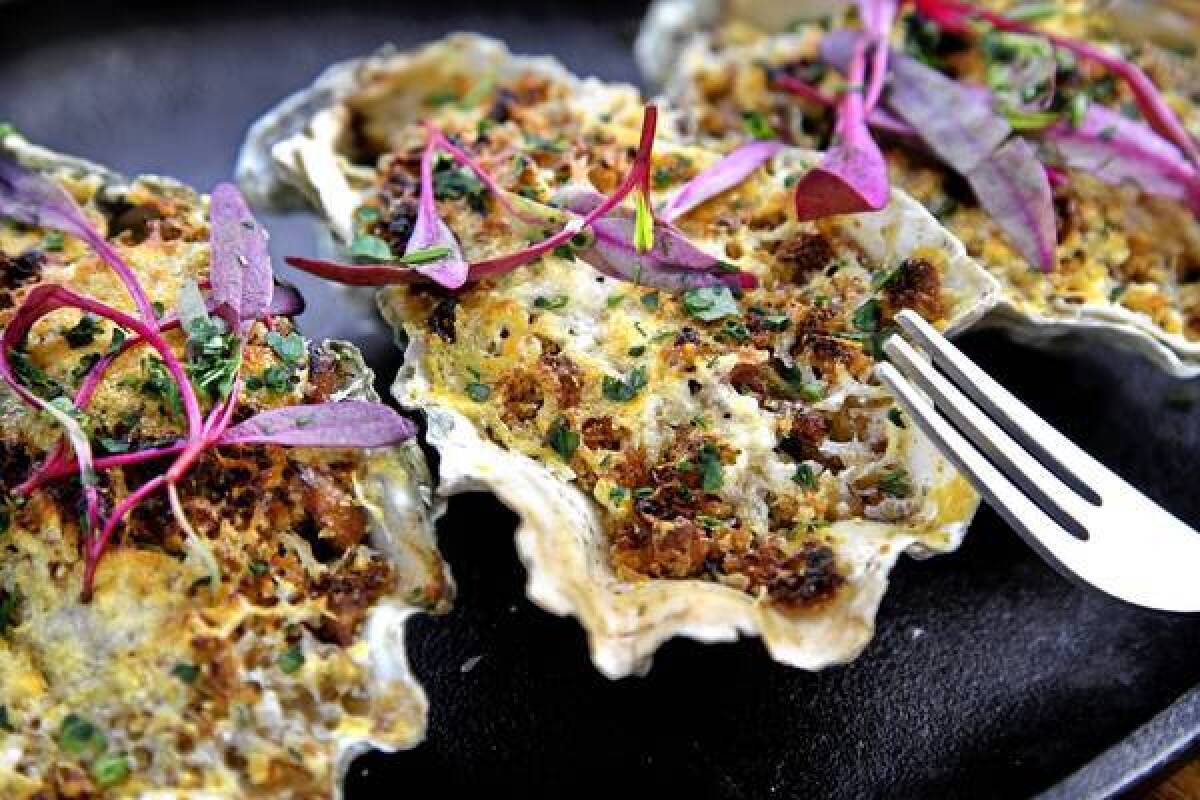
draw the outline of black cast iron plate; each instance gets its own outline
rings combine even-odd
[[[536,609],[523,596],[524,575],[509,541],[515,518],[489,496],[456,498],[442,527],[442,545],[460,583],[459,605],[448,617],[420,617],[411,625],[410,654],[433,702],[429,740],[411,753],[363,758],[350,775],[348,797],[361,798],[430,784],[454,795],[486,788],[541,798],[617,792],[629,797],[667,788],[701,797],[1014,797],[1045,790],[1130,733],[1200,681],[1200,619],[1138,611],[1075,587],[1051,571],[988,510],[981,511],[960,553],[925,562],[902,559],[879,616],[877,638],[855,664],[813,675],[776,665],[755,639],[718,647],[677,640],[662,648],[650,676],[610,683],[592,669],[579,626]],[[251,1],[242,3],[20,2],[0,5],[0,117],[48,146],[93,158],[126,172],[164,172],[204,188],[229,177],[243,130],[257,115],[333,61],[368,52],[387,40],[406,46],[461,28],[505,37],[517,52],[553,53],[578,72],[633,82],[637,76],[628,50],[639,4],[342,3]],[[1193,525],[1200,523],[1200,498],[1192,471],[1200,437],[1200,417],[1190,409],[1197,387],[1176,383],[1136,358],[1084,343],[1072,354],[1037,353],[989,332],[965,337],[967,351],[1071,437]],[[1193,695],[1146,735],[1108,755],[1061,795],[1110,794],[1194,741],[1200,724],[1200,704]],[[294,276],[311,300],[302,322],[310,335],[357,339],[386,383],[397,363],[389,338],[365,301],[348,313],[318,281]],[[310,220],[270,217],[275,255],[312,252],[315,237]]]

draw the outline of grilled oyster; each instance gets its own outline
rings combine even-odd
[[[440,494],[489,488],[521,516],[516,546],[528,570],[530,599],[552,612],[577,616],[588,632],[594,664],[612,678],[646,669],[657,646],[675,634],[712,642],[758,633],[776,660],[811,669],[849,660],[867,644],[892,564],[903,550],[920,556],[954,549],[978,505],[976,495],[870,380],[875,312],[884,322],[900,306],[916,306],[944,328],[966,325],[991,304],[995,283],[919,205],[899,191],[884,212],[806,226],[788,215],[788,184],[814,154],[785,150],[737,187],[678,219],[680,230],[735,268],[754,273],[762,286],[740,296],[654,291],[607,277],[563,247],[522,269],[451,292],[417,285],[389,287],[378,294],[381,312],[409,344],[394,390],[401,404],[427,413],[429,442],[440,452]],[[296,94],[255,126],[242,154],[240,174],[248,191],[264,200],[308,198],[344,247],[362,235],[382,240],[401,253],[411,226],[417,164],[428,119],[494,171],[502,187],[538,204],[572,181],[610,190],[636,145],[641,104],[633,89],[576,79],[553,61],[515,57],[493,40],[459,34],[411,53],[386,53],[331,69],[309,93]],[[465,173],[443,163],[439,209],[471,261],[522,248],[526,236]],[[718,159],[712,151],[660,138],[654,161],[654,202]]]
[[[417,443],[366,451],[246,445],[207,452],[179,485],[183,511],[194,530],[184,531],[162,498],[151,497],[133,513],[99,565],[91,604],[79,602],[83,573],[78,481],[48,481],[18,497],[15,491],[57,443],[61,430],[0,382],[0,783],[4,797],[323,797],[339,795],[342,778],[355,755],[373,747],[391,751],[416,745],[424,736],[427,700],[408,667],[404,645],[405,622],[416,610],[444,611],[453,588],[434,542],[433,522],[440,511]],[[170,179],[148,176],[130,181],[95,164],[49,152],[9,133],[2,151],[64,186],[129,264],[153,301],[173,310],[184,282],[204,279],[209,266],[207,198]],[[282,408],[304,403],[375,399],[371,372],[346,342],[304,343],[285,315],[254,324],[242,352],[247,374],[283,376],[247,389],[240,409]],[[132,302],[110,270],[78,239],[37,228],[0,221],[0,328],[12,323],[13,308],[38,287],[59,284],[128,310]],[[137,347],[117,357],[82,419],[103,454],[123,453],[179,437],[179,424],[160,362]],[[23,345],[18,372],[23,383],[47,397],[72,390],[94,362],[121,338],[109,321],[63,308],[36,323]],[[166,465],[147,461],[105,471],[101,493],[114,503]]]
[[[1067,179],[1054,190],[1058,235],[1055,269],[1047,275],[1032,268],[978,203],[964,181],[910,140],[885,138],[883,142],[893,181],[928,206],[1004,286],[998,305],[982,322],[1007,328],[1016,338],[1036,344],[1062,343],[1066,334],[1082,334],[1139,352],[1179,378],[1200,375],[1200,229],[1186,199],[1152,195],[1128,179],[1115,186],[1102,159],[1090,169],[1066,169]],[[820,53],[828,29],[846,21],[846,2],[820,2],[711,4],[692,0],[659,0],[648,13],[636,46],[640,65],[649,78],[662,84],[687,133],[724,148],[744,138],[744,114],[763,115],[789,140],[811,148],[821,146],[831,131],[831,111],[778,90],[768,79],[769,70],[802,73],[832,93],[840,78],[822,66]],[[1117,42],[1116,30],[1145,32],[1154,16],[1143,12],[1135,26],[1079,2],[1063,2],[1053,17],[1037,21],[1039,27],[1085,40],[1127,57],[1149,74],[1193,136],[1200,134],[1200,114],[1193,99],[1200,84],[1200,62],[1141,38],[1131,45]],[[917,53],[923,44],[954,49],[941,68],[968,83],[983,83],[987,69],[983,40],[930,43],[937,33],[908,10],[894,30],[895,49]],[[1072,91],[1136,117],[1139,113],[1128,89],[1106,72],[1059,66],[1058,93]],[[1000,1],[981,4],[1002,10],[1015,4]],[[1113,10],[1130,16],[1128,3]]]

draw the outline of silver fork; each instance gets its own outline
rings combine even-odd
[[[876,373],[920,427],[1014,529],[1060,572],[1130,603],[1154,609],[1182,612],[1200,612],[1200,534],[1173,516],[1064,437],[990,377],[916,313],[904,310],[895,317],[901,330],[932,358],[932,364],[899,335],[892,335],[883,346],[891,362],[878,364]]]

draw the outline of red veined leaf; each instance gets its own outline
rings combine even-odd
[[[362,401],[343,401],[316,405],[300,405],[265,411],[227,430],[218,442],[223,445],[256,444],[309,447],[363,448],[392,446],[412,438],[417,430],[415,423],[384,404]]]
[[[235,331],[245,330],[244,321],[260,318],[270,306],[274,290],[274,282],[267,242],[267,233],[255,220],[239,190],[231,184],[223,183],[215,187],[210,197],[210,272],[211,296],[215,303],[214,311]]]
[[[5,158],[0,158],[0,216],[16,220],[24,224],[51,229],[77,237],[87,243],[116,273],[130,294],[141,317],[147,321],[155,319],[153,306],[130,268],[120,255],[94,227],[83,211],[63,188],[52,180]]]

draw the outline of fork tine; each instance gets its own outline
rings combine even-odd
[[[993,420],[1007,432],[1016,442],[1090,503],[1101,505],[1101,488],[1110,488],[1113,480],[1125,483],[1104,466],[1043,420],[959,351],[925,320],[913,312],[905,310],[896,315],[896,321],[912,340],[930,355],[935,363]]]
[[[1068,532],[1085,540],[1089,536],[1084,520],[1086,512],[1085,503],[984,414],[974,407],[964,394],[939,373],[906,342],[898,336],[893,336],[884,344],[884,349],[900,371],[919,388],[932,396],[934,406],[942,411],[975,446],[990,458],[1002,473]]]
[[[1047,560],[1065,574],[1072,577],[1071,571],[1065,568],[1061,559],[1073,560],[1068,551],[1088,546],[1085,542],[1065,533],[1047,514],[1027,497],[960,433],[946,421],[907,379],[892,364],[882,363],[875,367],[875,374],[895,396],[919,427],[958,470],[968,476],[984,498],[1001,517]]]

